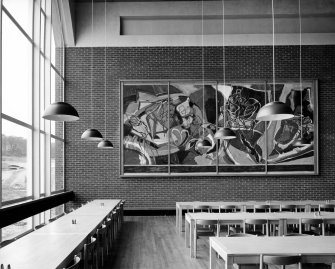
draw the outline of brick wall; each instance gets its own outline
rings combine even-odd
[[[91,121],[93,116],[94,127],[104,131],[104,48],[93,48],[94,65],[93,72],[93,114],[90,107],[91,59],[91,48],[67,48],[66,53],[66,100],[76,107],[80,115],[80,121],[66,124],[66,155],[65,180],[66,190],[74,190],[78,203],[95,198],[121,198],[127,200],[127,206],[139,208],[173,208],[176,201],[205,200],[228,200],[251,199],[263,200],[276,199],[334,199],[335,191],[334,179],[335,172],[335,46],[303,46],[302,55],[302,75],[304,79],[319,79],[319,154],[320,176],[282,176],[240,177],[177,177],[119,178],[120,130],[119,117],[120,105],[119,80],[128,79],[202,79],[201,47],[159,47],[107,48],[107,136],[114,144],[114,150],[102,150],[97,148],[97,143],[82,141],[80,138],[83,131],[92,126]],[[226,72],[227,80],[239,79],[272,79],[272,47],[265,46],[255,47],[226,47]],[[299,46],[277,46],[276,50],[276,77],[284,79],[299,79]],[[222,79],[222,47],[205,47],[205,80]]]

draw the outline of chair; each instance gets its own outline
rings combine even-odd
[[[37,230],[45,226],[47,224],[43,223],[42,224],[36,225],[34,229],[35,230]]]
[[[308,234],[293,233],[289,233],[282,236],[312,236]]]
[[[112,240],[113,226],[112,220],[111,218],[107,218],[104,224],[106,225],[107,231],[107,254],[108,256],[111,252],[112,246],[112,242],[113,238]]]
[[[197,221],[196,219],[195,231],[195,235],[197,238],[201,236],[207,236],[205,237],[214,236],[216,235],[219,236],[220,228],[220,224],[218,220],[202,220],[198,219]],[[216,226],[216,230],[215,232],[215,228],[212,226]]]
[[[261,212],[271,212],[271,206],[269,205],[265,205],[266,204],[262,205],[254,205],[254,213]]]
[[[241,233],[237,233],[233,234],[227,235],[227,237],[255,237],[258,235],[250,234],[245,233],[247,234]]]
[[[297,207],[296,205],[288,204],[284,204],[282,205],[281,206],[281,211],[284,212],[295,212],[297,211]]]
[[[97,247],[97,243],[96,238],[92,237],[91,236],[90,243],[84,244],[83,256],[84,268],[85,269],[98,269],[98,262]]]
[[[97,229],[96,235],[95,235],[97,240],[97,244],[98,262],[98,268],[101,268],[104,264],[104,254],[106,253],[107,243],[107,229],[106,225],[103,224],[101,228]]]
[[[236,212],[236,206],[232,205],[223,205],[219,207],[219,212],[222,213],[229,213]],[[229,236],[230,232],[230,226],[228,223],[227,228],[227,233]],[[222,225],[221,227],[223,227]]]
[[[245,219],[244,224],[244,229],[245,233],[253,234],[255,235],[262,236],[267,235],[268,237],[269,233],[268,220],[264,219]],[[262,232],[261,233],[258,229],[257,231],[257,226],[260,226],[260,224],[262,228]],[[249,228],[252,227],[252,229]]]
[[[288,265],[298,264],[299,268],[301,268],[301,262],[300,264],[301,258],[301,256],[299,255],[290,256],[274,255],[263,255],[261,258],[266,269],[267,267],[268,269],[268,265],[276,265],[283,266],[280,268],[285,269],[285,266]]]
[[[335,235],[335,219],[323,219],[323,229],[322,234],[325,235]]]
[[[302,227],[300,227],[299,233],[309,234],[311,235],[315,235],[317,236],[322,234],[322,231],[320,227],[323,223],[323,219],[309,219],[303,218],[305,219],[301,219],[301,223]]]
[[[68,267],[64,268],[65,269],[78,269],[80,264],[81,259],[76,255],[75,255],[73,260]]]
[[[319,206],[319,210],[322,211],[335,212],[335,204],[322,204]]]
[[[126,201],[124,200],[122,200],[120,204],[121,213],[120,211],[121,215],[121,225],[124,221],[124,205]]]
[[[203,205],[199,205],[197,206],[193,206],[193,213],[200,212],[206,212],[210,213],[211,207],[209,206]]]
[[[4,247],[13,242],[16,241],[16,238],[12,238],[12,239],[5,240],[1,242],[0,243],[0,248]]]

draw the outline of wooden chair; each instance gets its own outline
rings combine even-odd
[[[317,236],[322,234],[322,227],[319,226],[323,226],[323,219],[311,219],[303,218],[305,219],[301,219],[301,226],[299,230],[299,233],[302,233],[306,234],[315,235]]]
[[[289,233],[282,236],[312,236],[308,234],[293,233]]]
[[[68,267],[67,267],[63,269],[78,269],[80,264],[81,259],[76,255],[75,254],[74,259]]]
[[[113,232],[113,225],[112,220],[111,218],[107,218],[104,224],[106,225],[107,231],[107,235],[106,233],[107,239],[107,254],[108,256],[111,252],[112,248],[112,244],[113,238],[112,240],[113,234],[112,236]]]
[[[215,236],[215,235],[219,236],[220,228],[220,224],[218,220],[196,220],[195,235],[197,238],[201,236],[209,237],[210,236]]]
[[[34,229],[35,230],[37,230],[45,226],[47,224],[43,223],[42,224],[36,225]]]
[[[284,212],[295,212],[297,211],[297,207],[296,205],[288,204],[284,204],[282,205],[281,206],[281,211]]]
[[[17,238],[13,238],[11,239],[5,240],[1,242],[0,243],[0,248],[4,247],[17,240],[15,239]]]
[[[227,237],[255,237],[258,235],[243,233],[237,233],[233,234],[227,235]]]
[[[301,256],[299,255],[290,256],[276,255],[263,255],[261,258],[263,262],[264,268],[268,268],[268,265],[277,265],[281,266],[282,269],[285,269],[285,266],[288,265],[298,264],[298,268],[301,269],[301,265],[300,260],[301,262]]]
[[[322,204],[319,206],[319,210],[322,211],[335,212],[335,204]]]
[[[206,212],[210,213],[211,207],[209,206],[203,205],[199,205],[197,206],[193,206],[193,213],[200,212]]]
[[[262,236],[267,235],[268,237],[269,233],[268,220],[264,219],[245,219],[244,224],[244,233],[254,234],[255,235]],[[258,229],[257,231],[257,226],[261,226],[262,227],[262,231],[261,233]],[[249,228],[253,227],[252,228],[252,229]]]
[[[90,238],[90,242],[86,244],[84,244],[83,255],[84,269],[98,269],[98,262],[97,247],[97,243],[96,238],[92,237]]]
[[[107,243],[107,229],[106,225],[103,224],[101,228],[97,229],[96,235],[97,243],[98,263],[98,268],[102,268],[102,267],[104,264],[104,254],[106,253]]]
[[[266,204],[262,205],[254,205],[254,213],[261,212],[271,212],[271,206]]]
[[[231,213],[236,212],[236,206],[234,205],[223,205],[219,207],[219,212],[222,213]],[[229,236],[230,232],[230,226],[229,224],[227,225],[221,225],[221,229],[225,226],[227,226],[227,233]]]
[[[323,229],[322,234],[325,235],[329,236],[330,235],[335,235],[335,219],[324,219],[323,222]]]
[[[120,211],[121,217],[121,224],[123,224],[124,220],[124,207],[126,200],[122,200],[120,204],[121,213]]]

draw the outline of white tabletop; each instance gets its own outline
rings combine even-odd
[[[105,218],[118,204],[121,200],[95,200],[70,213],[27,235],[0,249],[0,262],[7,266],[9,263],[13,269],[34,269],[41,268],[46,269],[63,268],[70,262],[74,255],[80,251],[87,237],[91,234],[95,232],[97,227],[103,222]],[[72,219],[76,219],[76,224],[72,224]]]

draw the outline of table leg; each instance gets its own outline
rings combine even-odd
[[[193,257],[196,258],[197,258],[196,254],[197,256],[197,230],[196,223],[197,222],[193,221],[193,240],[194,238],[193,248],[194,252]]]
[[[178,219],[179,225],[179,233],[182,233],[182,208],[183,210],[182,206],[179,206],[179,213],[178,211],[179,215]]]
[[[189,243],[190,241],[190,255],[192,259],[193,256],[193,250],[194,238],[193,240],[194,235],[193,228],[194,230],[193,224],[194,226],[194,220],[192,220],[194,219],[190,220],[190,230],[189,234],[190,239]]]
[[[178,230],[179,226],[179,208],[177,204],[176,206],[176,227]]]
[[[185,217],[185,244],[188,249],[190,246],[190,223],[188,222],[187,221]]]
[[[210,250],[209,257],[210,269],[215,269],[216,265],[216,252],[212,247],[211,241],[210,243]]]
[[[225,262],[225,268],[228,269],[234,269],[233,262],[233,258],[229,256],[227,256],[227,260]]]

